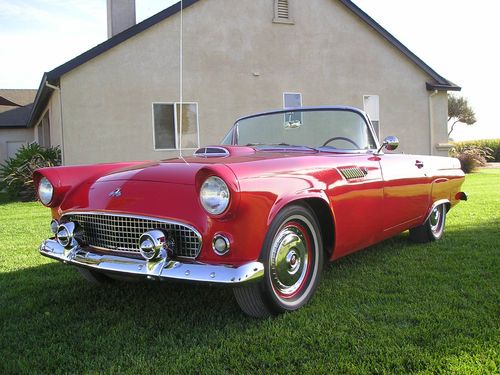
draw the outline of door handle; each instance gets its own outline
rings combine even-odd
[[[424,167],[424,163],[422,161],[416,160],[415,165],[418,169],[419,167],[419,169]]]

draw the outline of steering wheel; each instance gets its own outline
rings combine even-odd
[[[356,149],[360,149],[360,147],[352,140],[346,137],[334,137],[329,139],[321,146],[323,147],[327,145],[329,143],[336,140],[341,140],[346,141],[350,143],[356,147]]]

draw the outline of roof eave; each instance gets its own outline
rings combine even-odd
[[[52,93],[53,89],[46,86],[46,82],[55,85],[59,84],[60,78],[63,75],[121,43],[143,31],[181,11],[181,3],[180,1],[175,4],[114,36],[100,44],[74,58],[50,71],[45,73],[42,78],[35,100],[32,112],[28,121],[27,126],[32,127],[38,119],[38,117],[41,113],[40,106],[44,104],[48,96]],[[200,0],[184,0],[182,3],[183,9],[189,7]]]
[[[0,105],[5,106],[21,107],[22,106],[2,96],[0,96]]]
[[[27,128],[27,126],[25,125],[8,125],[4,126],[0,125],[0,130],[5,129],[20,129]]]
[[[182,3],[179,1],[168,8],[129,28],[56,68],[49,72],[44,73],[36,96],[31,114],[27,123],[27,127],[32,127],[41,113],[40,106],[42,106],[53,91],[46,83],[58,84],[61,76],[103,53],[130,38],[177,13],[181,11],[181,3],[184,9],[198,2],[200,0],[184,0]],[[452,83],[440,75],[418,57],[359,7],[349,0],[340,0],[340,2],[371,27],[412,61],[434,79],[438,83],[426,83],[427,90],[452,91],[461,91],[460,87]]]
[[[53,90],[53,89],[48,87],[46,83],[52,83],[54,82],[49,82],[48,78],[48,73],[44,73],[37,92],[30,115],[27,122],[26,127],[33,127],[43,111],[43,106],[45,105]]]
[[[385,39],[413,62],[421,69],[434,79],[440,87],[450,87],[450,91],[459,91],[461,88],[440,75],[415,54],[371,17],[350,0],[340,0],[340,2],[381,35]]]
[[[162,21],[181,11],[181,3],[180,1],[137,24],[119,33],[87,51],[47,73],[47,79],[52,80],[58,80],[61,76],[112,48],[117,45],[127,40]],[[184,10],[200,0],[183,0],[182,5]]]
[[[461,91],[461,87],[450,82],[447,84],[438,84],[434,83],[426,82],[426,87],[428,91]]]

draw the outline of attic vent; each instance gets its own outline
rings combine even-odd
[[[274,18],[273,22],[278,23],[282,23],[293,24],[293,21],[291,17],[290,7],[289,0],[275,0],[274,3]]]
[[[350,179],[363,178],[367,174],[367,170],[355,167],[354,167],[352,168],[345,168],[339,169],[339,170],[345,178],[349,180]]]
[[[195,151],[194,156],[205,158],[220,157],[225,157],[229,156],[229,151],[226,149],[222,147],[207,147],[205,148],[201,148]]]

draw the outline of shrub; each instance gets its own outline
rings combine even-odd
[[[39,168],[56,166],[61,164],[61,154],[59,146],[55,147],[44,148],[36,143],[29,144],[31,145],[21,147],[13,158],[8,159],[6,163],[0,165],[0,191],[5,189],[10,199],[34,200],[36,196],[32,177],[34,170]]]
[[[451,149],[450,155],[459,159],[461,165],[461,169],[466,173],[470,173],[478,167],[483,166],[487,163],[487,161],[492,159],[492,150],[487,147],[482,147],[471,145],[467,146],[464,146],[459,149],[455,148]]]
[[[491,150],[491,154],[492,158],[491,161],[500,162],[500,139],[486,139],[484,140],[479,140],[460,142],[453,142],[454,147],[458,153],[459,152],[466,147],[473,146],[481,148],[487,148]]]

